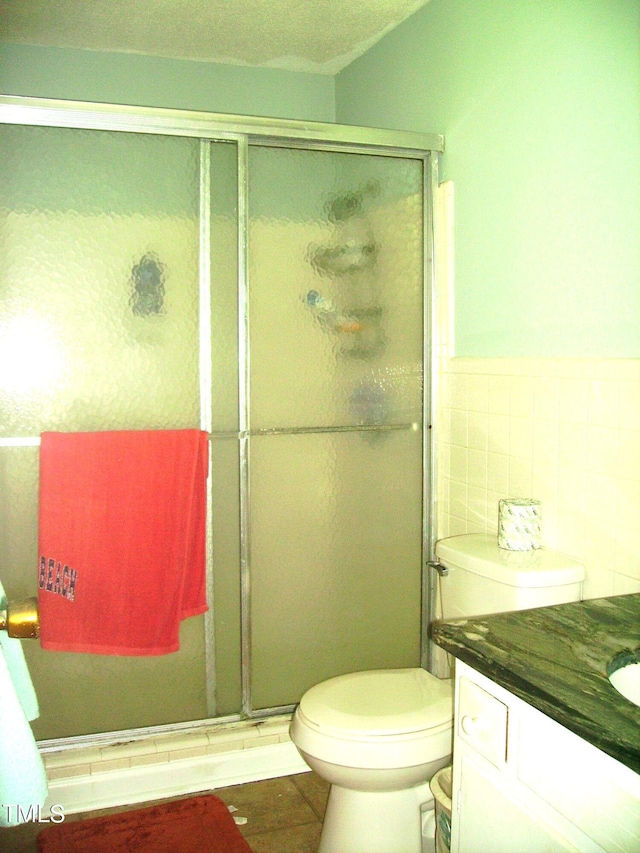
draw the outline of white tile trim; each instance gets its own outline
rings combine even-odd
[[[143,802],[303,772],[309,770],[288,736],[289,719],[274,721],[240,723],[215,727],[206,730],[132,741],[101,748],[92,747],[48,753],[43,756],[49,781],[49,795],[43,812],[48,813],[52,805],[62,805],[65,815]]]

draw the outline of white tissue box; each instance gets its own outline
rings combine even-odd
[[[512,551],[527,551],[539,549],[542,545],[541,522],[541,502],[533,499],[500,499],[499,504],[498,535],[498,543],[500,548]]]

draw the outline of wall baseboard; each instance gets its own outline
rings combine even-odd
[[[117,770],[51,779],[49,783],[49,794],[43,812],[49,814],[52,805],[61,805],[65,815],[151,801],[188,794],[214,790],[223,787],[310,771],[291,741],[252,748],[194,757],[154,765],[127,767]]]

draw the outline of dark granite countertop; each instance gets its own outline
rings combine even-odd
[[[607,664],[624,649],[635,650],[640,646],[640,594],[631,594],[440,623],[433,626],[433,641],[450,653],[634,771],[640,774],[640,708],[620,695],[609,682],[606,672]]]

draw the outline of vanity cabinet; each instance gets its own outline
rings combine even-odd
[[[460,660],[456,660],[456,675],[451,853],[554,853],[562,851],[640,853],[640,775],[611,757]]]

